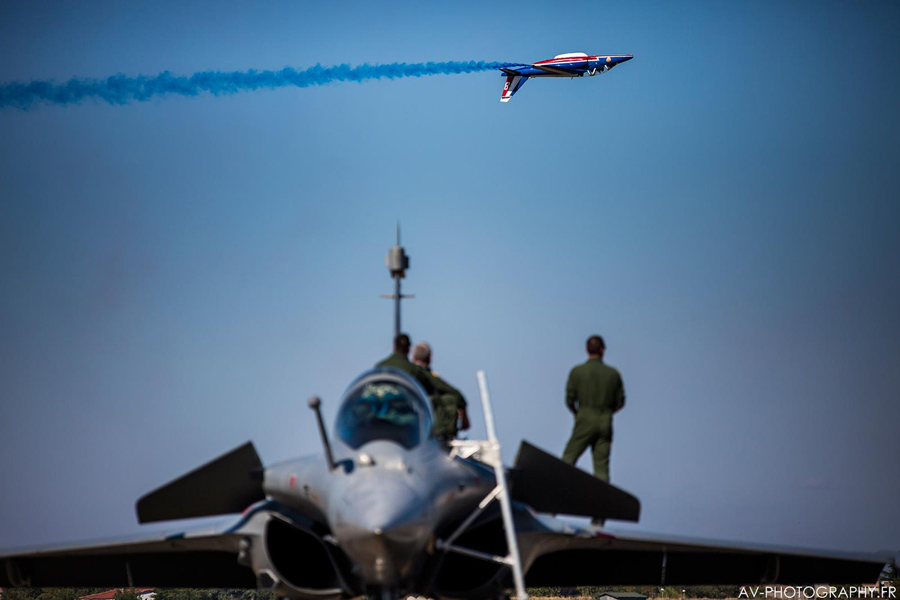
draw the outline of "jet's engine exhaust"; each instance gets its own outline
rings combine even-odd
[[[102,100],[114,105],[146,101],[156,97],[175,95],[193,97],[205,92],[215,95],[288,87],[302,88],[345,81],[365,82],[370,80],[472,73],[493,70],[518,65],[513,63],[478,61],[445,61],[447,62],[402,63],[323,66],[318,64],[303,70],[286,67],[278,71],[266,70],[230,71],[205,71],[186,76],[172,75],[167,70],[154,76],[128,76],[119,74],[103,79],[74,78],[62,83],[46,80],[0,84],[0,108],[12,107],[24,110],[41,103],[65,106],[78,103],[89,98]]]

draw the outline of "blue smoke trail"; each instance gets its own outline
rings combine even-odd
[[[155,76],[142,76],[130,77],[120,74],[103,79],[72,79],[60,84],[49,81],[13,82],[0,85],[0,108],[13,107],[25,110],[37,103],[66,105],[78,103],[87,98],[98,98],[114,105],[146,101],[154,97],[169,95],[196,96],[203,92],[215,94],[231,94],[247,90],[270,89],[292,86],[301,88],[341,81],[363,82],[371,79],[413,77],[481,72],[519,65],[514,63],[475,61],[450,61],[448,62],[402,63],[351,66],[347,64],[328,67],[317,65],[300,71],[287,67],[280,70],[218,72],[214,71],[199,72],[189,76],[173,76],[167,70]]]

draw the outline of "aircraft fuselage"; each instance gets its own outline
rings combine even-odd
[[[568,77],[591,76],[605,72],[619,64],[633,58],[633,55],[618,54],[620,55],[601,55],[567,56],[563,55],[559,57],[534,63],[529,67],[517,68],[516,70],[519,74],[531,77]]]
[[[355,440],[351,428],[341,426],[345,413],[355,418],[368,407],[360,407],[359,391],[365,389],[382,390],[397,386],[411,387],[411,380],[389,371],[381,370],[365,374],[352,384],[345,395],[333,436],[335,468],[331,469],[323,457],[315,456],[273,465],[265,470],[263,489],[270,499],[314,518],[330,532],[330,539],[352,560],[354,570],[367,585],[394,586],[410,577],[420,568],[437,533],[468,515],[495,485],[493,473],[474,461],[451,457],[429,434],[431,423],[424,400],[427,396],[420,390],[411,390],[420,394],[416,427],[424,428],[412,433],[419,440],[408,448],[399,440],[385,439]],[[403,423],[407,415],[389,414],[392,409],[388,406],[380,416]],[[368,414],[364,417],[368,430],[385,425],[372,420]]]

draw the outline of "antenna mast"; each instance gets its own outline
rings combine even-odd
[[[403,295],[401,292],[401,281],[405,276],[405,272],[409,267],[409,258],[404,249],[400,244],[400,226],[398,221],[396,228],[396,245],[389,248],[388,254],[386,258],[386,265],[390,272],[391,276],[394,280],[394,294],[382,294],[381,297],[394,300],[394,335],[395,337],[401,332],[401,300],[405,298],[413,298],[415,295]]]

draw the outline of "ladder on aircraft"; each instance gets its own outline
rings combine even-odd
[[[451,455],[466,458],[474,456],[494,469],[496,486],[479,504],[476,510],[464,520],[454,532],[445,540],[437,540],[436,547],[444,551],[454,552],[471,557],[507,565],[511,568],[517,600],[529,600],[525,588],[522,566],[514,523],[508,483],[502,461],[501,447],[495,431],[493,414],[485,371],[479,371],[476,373],[488,437],[488,441],[456,440],[449,442],[452,448]],[[482,513],[495,500],[499,500],[507,547],[507,556],[498,556],[455,545],[456,540]]]

